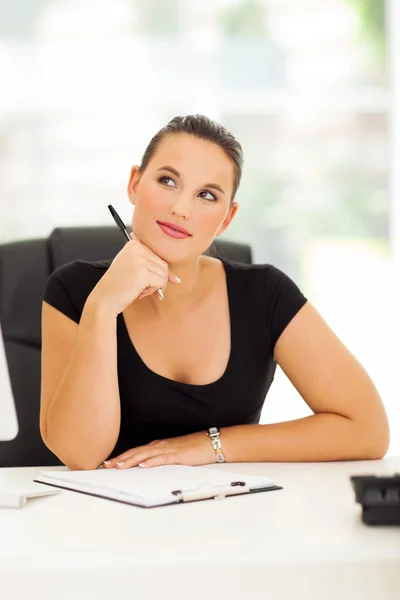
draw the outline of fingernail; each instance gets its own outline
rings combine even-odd
[[[157,290],[158,296],[159,294],[160,299],[164,299],[164,295],[162,290],[161,288]]]
[[[107,466],[109,465],[111,461],[107,460],[102,462],[104,463],[103,464]]]
[[[177,276],[175,276],[175,279],[177,283],[180,283],[181,281],[181,279]]]
[[[143,463],[139,463],[138,466],[141,467],[145,467],[146,466],[146,462],[141,462]]]
[[[122,462],[117,462],[116,465],[119,466],[123,466],[124,465],[124,461],[120,461]]]

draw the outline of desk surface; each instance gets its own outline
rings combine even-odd
[[[270,476],[285,489],[253,495],[149,509],[139,508],[64,490],[59,495],[32,499],[21,509],[0,509],[0,595],[8,600],[31,598],[85,600],[122,597],[128,591],[140,600],[183,598],[185,593],[191,600],[215,598],[221,599],[264,598],[275,593],[277,598],[340,600],[351,599],[398,600],[400,596],[400,527],[369,527],[361,524],[361,506],[356,503],[349,476],[355,474],[392,474],[400,469],[400,458],[387,458],[380,461],[321,463],[246,463],[217,465],[212,468]],[[31,482],[40,468],[0,469],[0,490],[40,486]]]

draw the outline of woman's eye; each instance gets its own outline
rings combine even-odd
[[[216,201],[217,199],[217,197],[213,194],[210,192],[206,190],[204,190],[200,192],[201,197],[208,200]],[[207,197],[202,194],[208,195],[208,197]]]
[[[175,186],[175,182],[174,181],[171,177],[167,176],[163,176],[158,179],[158,181],[161,183],[168,186],[173,187]],[[168,182],[172,182],[172,186],[170,183]]]

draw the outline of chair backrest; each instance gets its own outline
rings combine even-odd
[[[48,466],[61,464],[59,459],[46,447],[41,438],[39,427],[41,359],[41,309],[43,289],[49,276],[54,269],[76,259],[92,261],[113,258],[123,246],[125,240],[116,226],[109,227],[68,227],[55,229],[48,238],[14,242],[0,245],[0,320],[3,332],[6,353],[19,423],[19,433],[14,440],[0,443],[0,467],[21,466]],[[253,261],[249,245],[217,239],[214,243],[210,254],[249,264]]]

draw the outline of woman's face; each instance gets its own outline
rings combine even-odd
[[[147,246],[156,254],[171,264],[183,263],[195,258],[203,253],[213,241],[214,237],[219,235],[226,229],[238,208],[237,202],[231,205],[234,179],[234,167],[232,161],[218,145],[187,134],[171,134],[164,137],[144,172],[140,174],[137,165],[132,168],[128,188],[129,199],[135,206],[132,222],[132,229],[141,242]],[[175,236],[174,231],[167,227],[167,223],[174,225],[187,231],[189,235]]]

